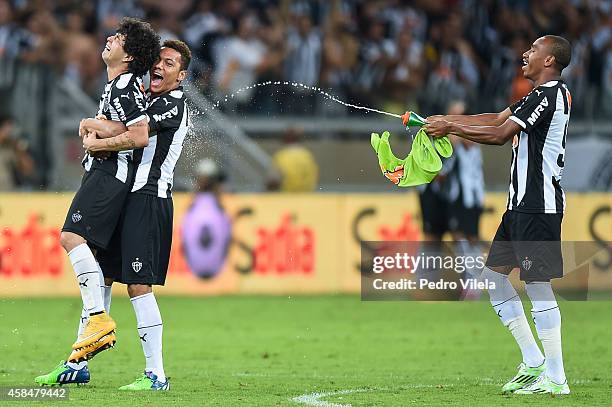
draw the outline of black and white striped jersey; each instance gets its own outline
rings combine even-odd
[[[155,97],[150,97],[147,110],[147,114],[149,122],[149,145],[143,149],[135,150],[134,159],[137,165],[135,179],[132,192],[144,193],[157,196],[161,198],[170,198],[173,184],[174,170],[182,150],[183,144],[189,124],[189,114],[183,87],[173,90]]]
[[[132,73],[127,72],[118,76],[106,84],[99,103],[98,115],[102,114],[109,120],[120,121],[127,127],[147,118],[146,113],[146,103],[143,83],[142,78]],[[105,159],[95,159],[87,153],[82,162],[86,171],[93,169],[97,169],[105,171],[113,175],[122,182],[128,182],[128,161],[132,159],[133,150],[127,150],[118,152],[112,152],[109,158]]]
[[[560,80],[554,80],[543,84],[534,89],[526,96],[510,107],[512,114],[509,118],[521,126],[522,131],[514,137],[512,145],[512,158],[507,209],[527,213],[563,213],[565,208],[565,196],[560,183],[563,173],[566,138],[571,108],[571,95],[565,83]]]

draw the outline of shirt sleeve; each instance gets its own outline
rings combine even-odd
[[[521,126],[527,132],[540,123],[550,112],[555,110],[553,104],[547,96],[545,91],[536,89],[533,90],[533,91],[510,107],[512,114],[509,119],[512,120]]]
[[[139,89],[138,83],[135,81],[124,88],[114,88],[112,92],[111,105],[117,111],[120,121],[127,127],[128,127],[142,120],[146,119],[146,115],[145,96],[141,89]]]
[[[163,96],[153,101],[149,106],[146,113],[147,113],[149,124],[150,134],[155,134],[163,130],[175,128],[176,129],[180,126],[182,118],[183,103],[182,99],[177,99],[170,96]]]

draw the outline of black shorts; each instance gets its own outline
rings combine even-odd
[[[130,193],[126,199],[125,206],[117,229],[107,250],[98,253],[98,259],[105,278],[111,278],[115,281],[126,284],[164,285],[169,264],[173,227],[173,203],[172,198],[160,198],[153,195],[138,193]]]
[[[448,214],[448,202],[441,195],[433,191],[430,186],[427,186],[425,190],[419,194],[419,198],[422,216],[422,224],[423,232],[426,233],[436,235],[443,235],[449,230],[447,212]]]
[[[125,201],[131,188],[131,182],[123,183],[113,175],[103,170],[92,169],[84,174],[81,185],[75,195],[67,214],[62,231],[71,232],[83,237],[87,242],[98,250],[107,248],[120,219]],[[132,180],[133,168],[131,162],[128,166],[128,180]]]
[[[511,266],[520,268],[520,279],[524,281],[548,281],[554,278],[561,278],[563,274],[563,263],[561,245],[561,232],[562,214],[535,214],[512,211],[505,211],[492,243],[486,263],[487,267]]]
[[[468,237],[479,235],[479,223],[482,212],[482,208],[479,207],[467,208],[463,205],[461,194],[455,202],[450,202],[440,194],[433,192],[430,188],[426,188],[419,196],[422,216],[422,228],[425,233],[441,236],[448,232],[459,232]]]
[[[479,222],[483,209],[479,207],[475,207],[469,208],[465,207],[461,200],[457,200],[449,205],[448,216],[448,227],[451,232],[459,232],[467,237],[479,237]]]

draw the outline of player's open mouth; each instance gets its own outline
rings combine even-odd
[[[151,86],[156,86],[154,87],[160,86],[162,81],[163,81],[163,76],[157,73],[153,73],[151,76]]]
[[[522,69],[525,69],[527,67],[528,63],[529,63],[527,58],[523,58],[522,63]]]

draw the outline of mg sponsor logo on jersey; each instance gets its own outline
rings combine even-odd
[[[161,122],[162,120],[170,118],[178,115],[178,106],[174,106],[173,108],[161,114],[155,114],[153,115],[153,119],[157,122]]]
[[[548,100],[545,96],[535,109],[527,120],[529,124],[534,125],[534,124],[540,116],[541,114],[549,104]]]

